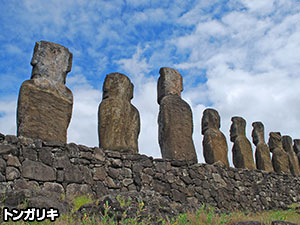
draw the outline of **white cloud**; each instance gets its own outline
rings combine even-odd
[[[99,145],[98,138],[98,107],[101,101],[101,94],[100,90],[95,90],[87,81],[84,75],[80,74],[75,74],[77,75],[72,76],[67,79],[67,86],[69,86],[73,93],[73,112],[71,122],[68,129],[68,142],[74,142],[78,144],[84,144],[93,147]]]
[[[147,46],[143,49],[137,46],[136,52],[129,58],[121,59],[117,62],[122,70],[124,70],[127,76],[131,77],[131,81],[134,85],[134,98],[132,99],[132,103],[138,110],[140,114],[141,128],[139,138],[139,151],[144,154],[154,156],[152,157],[160,158],[161,156],[158,143],[158,127],[157,120],[158,114],[157,91],[156,82],[155,78],[151,77],[146,77],[145,74],[149,72],[150,66],[147,62],[142,53],[149,47]]]
[[[299,38],[300,14],[273,16],[261,17],[261,15],[270,14],[275,11],[273,1],[256,4],[251,0],[247,6],[248,11],[232,11],[220,18],[221,22],[207,21],[200,21],[196,23],[193,31],[183,36],[173,39],[173,43],[183,52],[189,52],[189,59],[175,66],[186,71],[196,69],[206,69],[207,82],[202,85],[206,93],[203,97],[207,98],[206,102],[210,102],[212,107],[216,108],[220,113],[222,121],[222,129],[226,136],[229,146],[229,158],[232,163],[231,149],[232,145],[229,140],[229,130],[231,123],[230,119],[234,116],[243,116],[247,122],[247,136],[251,142],[252,122],[259,120],[264,122],[267,143],[269,131],[280,131],[284,134],[288,134],[295,138],[299,138],[300,134],[298,130],[300,107],[300,99],[298,101],[300,80],[299,71]],[[223,36],[216,45],[207,42],[207,38],[218,38]],[[198,96],[197,90],[190,89],[189,96]],[[197,103],[196,107],[200,107],[202,103]],[[188,20],[187,13],[184,20]],[[194,118],[201,116],[194,114]]]
[[[243,0],[244,5],[248,8],[250,12],[260,15],[265,15],[271,13],[274,9],[275,4],[274,0],[266,0],[262,1],[258,0]]]
[[[300,48],[300,4],[295,0],[240,1],[232,0],[225,4],[218,1],[199,1],[192,4],[187,1],[179,1],[175,4],[169,2],[127,1],[127,5],[121,1],[97,1],[67,0],[62,2],[57,0],[47,1],[28,0],[10,8],[12,25],[7,18],[1,40],[9,40],[2,45],[5,51],[23,57],[22,52],[29,53],[28,42],[32,53],[33,43],[41,38],[63,44],[74,53],[73,71],[68,77],[67,84],[74,93],[73,115],[67,140],[92,146],[98,146],[97,123],[98,106],[101,101],[101,82],[105,73],[120,71],[129,76],[135,86],[133,104],[139,109],[141,117],[140,152],[160,158],[157,133],[158,105],[156,101],[156,85],[159,67],[166,66],[177,68],[183,75],[185,84],[183,98],[192,106],[194,121],[194,139],[199,159],[203,162],[200,124],[202,113],[205,107],[215,107],[221,115],[221,129],[227,137],[230,153],[232,148],[229,138],[230,117],[237,115],[244,117],[247,121],[247,135],[251,141],[251,122],[260,120],[264,123],[266,130],[266,142],[269,131],[280,131],[284,134],[289,134],[294,138],[300,138],[298,128],[300,111],[298,98],[299,94]],[[15,116],[16,98],[8,100],[1,96],[0,103],[1,112],[0,125],[1,132],[15,132]],[[10,86],[10,73],[4,70],[0,72],[1,87]],[[2,60],[0,66],[14,68],[21,61],[6,65],[7,60]],[[10,37],[19,38],[21,44],[13,45],[16,40]],[[16,77],[20,80],[20,75],[12,74]]]
[[[6,98],[1,100],[0,101],[0,132],[6,135],[9,134],[16,135],[16,110],[17,100],[17,96],[6,96]]]
[[[24,54],[23,51],[16,45],[8,44],[3,47],[5,47],[5,51],[10,54],[18,55],[22,55]]]

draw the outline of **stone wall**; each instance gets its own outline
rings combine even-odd
[[[230,168],[223,168],[218,165],[214,166],[206,164],[196,164],[192,162],[155,159],[142,154],[110,151],[104,151],[98,147],[90,148],[72,143],[68,144],[50,142],[0,134],[0,189],[1,193],[23,189],[36,189],[64,194],[67,198],[76,194],[89,194],[96,198],[100,198],[107,194],[131,191],[140,192],[152,191],[176,205],[189,204],[199,208],[204,203],[226,211],[239,210],[248,210],[252,211],[285,208],[293,203],[300,203],[300,176],[296,177],[283,173],[265,172],[258,170],[253,170]]]

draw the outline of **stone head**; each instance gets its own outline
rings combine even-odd
[[[285,136],[282,136],[282,144],[283,148],[286,152],[290,152],[293,151],[293,147],[292,142],[293,142],[291,137],[287,135],[283,135]]]
[[[259,143],[263,143],[265,142],[264,135],[264,126],[262,122],[253,122],[252,125],[253,128],[252,133],[252,139],[254,144],[257,145]]]
[[[220,117],[218,113],[215,109],[209,108],[207,109],[205,109],[203,113],[201,125],[202,129],[202,135],[204,135],[205,131],[210,128],[217,129],[221,128],[220,127]]]
[[[71,71],[72,63],[72,59],[73,57],[71,52],[65,47],[55,43],[44,41],[36,42],[32,59],[31,64],[33,67],[31,77],[31,79],[42,77],[62,84],[66,84],[66,79],[67,73]]]
[[[269,140],[268,143],[270,151],[273,152],[274,149],[277,148],[282,148],[282,146],[281,133],[279,132],[270,132],[269,136]]]
[[[103,99],[110,98],[118,98],[123,99],[129,101],[133,98],[133,89],[134,87],[130,80],[126,75],[119,73],[111,73],[106,76],[103,86]]]
[[[231,118],[232,124],[230,128],[230,138],[231,142],[234,142],[237,137],[237,136],[241,135],[245,136],[245,132],[246,122],[242,117],[233,117]]]
[[[293,142],[294,142],[294,146],[293,147],[296,154],[298,154],[300,151],[300,139],[294,139]]]
[[[160,74],[157,87],[158,94],[158,98],[157,100],[159,105],[162,98],[169,95],[176,95],[180,97],[181,97],[181,93],[183,89],[183,82],[182,77],[178,71],[174,69],[166,67],[162,67],[159,72]]]

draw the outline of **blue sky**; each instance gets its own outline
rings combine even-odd
[[[73,53],[73,69],[68,75],[66,85],[72,90],[74,97],[73,115],[68,132],[68,142],[74,142],[92,146],[98,146],[97,127],[97,110],[101,100],[103,80],[108,73],[121,72],[127,75],[135,85],[133,104],[138,108],[141,118],[141,131],[139,141],[140,153],[160,157],[157,122],[158,110],[156,87],[160,67],[166,66],[175,68],[183,75],[184,89],[182,96],[192,107],[194,120],[194,139],[199,161],[204,162],[202,154],[202,136],[200,132],[200,123],[203,110],[208,107],[214,107],[221,115],[221,131],[226,135],[229,148],[229,158],[231,162],[231,144],[229,137],[230,120],[232,116],[241,116],[247,120],[247,136],[251,140],[252,121],[260,121],[264,122],[266,142],[270,131],[279,131],[284,135],[289,135],[293,138],[300,138],[300,15],[300,0],[238,0],[216,1],[210,0],[194,1],[190,0],[184,1],[111,0],[109,1],[95,0],[86,1],[82,0],[37,0],[7,1],[1,0],[0,6],[0,132],[6,134],[16,134],[16,105],[19,88],[23,81],[30,79],[31,69],[30,63],[35,42],[42,40],[52,41],[65,46]]]

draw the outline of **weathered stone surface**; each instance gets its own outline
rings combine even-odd
[[[221,167],[216,165],[202,164],[170,160],[156,159],[142,155],[112,151],[102,151],[101,161],[87,157],[84,162],[78,161],[85,153],[94,152],[93,148],[72,145],[72,149],[78,149],[78,155],[71,151],[64,151],[64,147],[50,146],[41,146],[37,152],[50,151],[54,157],[53,167],[56,172],[54,180],[50,182],[38,180],[34,178],[25,178],[22,173],[19,178],[7,181],[5,171],[12,166],[6,166],[11,156],[18,157],[19,161],[23,163],[22,151],[15,155],[5,154],[0,157],[0,200],[10,190],[30,189],[24,192],[26,199],[42,196],[57,201],[61,201],[61,194],[66,190],[69,198],[77,194],[90,194],[99,197],[109,194],[122,195],[137,200],[143,200],[148,211],[152,216],[155,211],[161,217],[171,212],[175,215],[179,212],[192,212],[192,209],[200,209],[203,203],[213,206],[225,212],[231,212],[235,210],[259,211],[264,210],[285,209],[293,203],[299,203],[300,199],[299,193],[300,181],[299,177],[278,173],[267,173],[263,171]],[[32,144],[37,142],[31,141],[26,144],[20,138],[17,143],[8,145],[19,150],[25,147],[36,149]],[[71,173],[79,175],[75,178],[80,184],[64,180],[65,173]],[[95,168],[101,168],[98,175],[98,180],[95,180]],[[56,160],[60,160],[60,168],[55,168]],[[22,198],[17,192],[13,192],[16,197]],[[13,198],[12,202],[18,203],[18,198]],[[113,164],[114,159],[119,162]],[[39,160],[33,163],[41,163]],[[6,205],[0,203],[0,207]],[[42,203],[37,206],[42,207]],[[87,161],[88,165],[83,164]],[[22,171],[23,165],[19,170]],[[153,208],[149,208],[150,204]],[[192,208],[186,206],[194,206]]]
[[[133,183],[133,179],[125,178],[122,182],[125,187],[126,187]]]
[[[10,145],[4,144],[0,144],[0,155],[4,154],[8,154],[11,153],[14,147]]]
[[[33,57],[31,61],[31,64],[33,67],[31,78],[35,78],[44,77],[48,79],[58,83],[65,84],[66,80],[67,73],[71,71],[72,63],[72,53],[70,53],[68,49],[58,44],[50,42],[44,41],[36,42],[34,50]]]
[[[12,180],[16,179],[20,177],[20,173],[18,169],[14,167],[7,167],[6,170],[6,179],[8,180]]]
[[[18,143],[19,140],[17,139],[19,138],[14,135],[6,135],[5,137],[5,141],[9,144],[14,144]]]
[[[0,134],[0,143],[2,143],[4,141],[5,137],[5,135],[1,133]]]
[[[94,168],[94,172],[93,179],[96,180],[101,180],[103,181],[107,175],[105,168],[106,167],[96,167]]]
[[[7,166],[20,167],[21,165],[20,161],[19,161],[18,157],[12,155],[8,155],[7,162]]]
[[[38,189],[28,189],[24,188],[26,189],[8,191],[5,195],[1,204],[1,206],[6,206],[10,208],[16,208],[21,207],[21,208],[25,207],[19,204],[23,204],[26,202],[27,207],[30,208],[34,207],[35,208],[48,208],[46,209],[53,208],[58,209],[60,214],[63,214],[69,212],[71,208],[67,201],[62,200],[59,196],[52,192],[42,191]]]
[[[105,149],[121,151],[125,151],[138,152],[138,138],[140,130],[140,119],[138,111],[130,102],[133,97],[133,85],[126,75],[119,73],[111,73],[106,76],[103,87],[103,96],[102,101],[99,106],[98,115],[98,122],[99,146]]]
[[[294,139],[294,145],[293,146],[295,154],[296,153],[299,163],[300,166],[300,139]]]
[[[47,165],[52,166],[53,166],[54,157],[52,152],[51,154],[51,148],[42,148],[39,152],[39,157],[40,161]]]
[[[230,141],[234,143],[233,146],[232,150],[233,158],[233,163],[236,168],[256,169],[253,158],[253,154],[251,145],[245,134],[246,121],[241,117],[233,117],[231,118],[232,124],[230,128]]]
[[[27,201],[28,207],[40,208],[44,208],[48,209],[53,208],[58,209],[59,213],[62,214],[69,212],[70,208],[71,208],[67,202],[60,200],[59,202],[57,199],[51,198],[44,196],[36,196],[38,197],[33,197],[28,199]]]
[[[62,185],[57,183],[46,182],[46,184],[45,182],[42,189],[43,191],[54,192],[58,194],[62,194],[64,193],[64,189]]]
[[[140,218],[147,224],[159,224],[161,219],[169,220],[185,210],[190,209],[191,212],[193,208],[191,203],[188,204],[183,207],[179,202],[175,202],[167,198],[165,198],[157,192],[149,191],[143,191],[139,192],[135,191],[129,191],[127,192],[122,192],[119,194],[114,193],[107,195],[101,197],[98,204],[93,203],[84,205],[77,211],[76,215],[83,217],[85,215],[92,216],[93,214],[97,216],[103,215],[106,212],[109,217],[113,219],[117,224],[122,223],[120,219],[136,218],[137,212]],[[129,208],[127,207],[121,206],[119,200],[121,197],[125,202],[130,201],[131,203]]]
[[[60,155],[62,156],[57,156],[55,162],[54,160],[53,166],[56,168],[62,169],[70,167],[71,165],[69,157],[66,155]]]
[[[180,97],[181,97],[181,93],[183,90],[183,80],[181,74],[176,70],[171,68],[165,67],[164,67],[159,70],[160,76],[158,82],[157,90],[158,90],[158,103],[159,105],[161,101],[165,96],[172,95],[176,95]]]
[[[0,159],[0,173],[4,173],[7,165],[6,161],[1,158]]]
[[[78,166],[71,165],[65,169],[65,175],[64,179],[66,182],[73,183],[83,183],[85,182],[89,184],[93,183],[93,180],[91,171],[85,166],[80,165]]]
[[[286,136],[282,136],[282,142],[283,148],[288,155],[289,160],[290,172],[295,176],[299,176],[300,174],[299,162],[296,154],[293,149],[292,140],[293,139],[289,136],[285,135]]]
[[[23,147],[25,148],[22,148],[22,154],[24,158],[24,159],[28,159],[33,161],[37,161],[38,158],[36,149],[31,148],[27,147]]]
[[[190,106],[185,101],[181,99],[182,83],[182,76],[174,69],[164,67],[160,69],[160,77],[158,81],[158,102],[160,105],[160,109],[158,118],[159,132],[159,141],[162,157],[163,159],[184,160],[197,162],[197,157],[192,137],[193,129],[193,125],[192,112]]]
[[[26,198],[27,190],[15,190],[13,191],[9,191],[5,193],[3,200],[4,200],[3,203],[8,206],[16,207],[24,202]]]
[[[35,190],[39,188],[39,184],[35,181],[27,181],[24,179],[19,179],[15,181],[13,186],[14,190],[30,189],[34,189]]]
[[[215,109],[210,109],[210,108],[204,110],[202,118],[202,135],[204,135],[202,143],[203,145],[203,153],[206,163],[211,164],[218,163],[216,162],[221,162],[224,166],[229,167],[228,156],[227,158],[228,149],[226,139],[223,133],[219,130],[220,126],[220,117],[218,113]]]
[[[104,153],[102,149],[98,148],[94,148],[94,152],[93,150],[94,155],[93,158],[97,160],[102,161],[102,162],[105,161]]]
[[[93,194],[92,190],[90,186],[86,184],[69,184],[66,188],[66,197],[67,199],[71,199],[79,195],[84,195],[93,196]]]
[[[270,131],[268,144],[271,152],[273,153],[272,160],[273,167],[275,172],[281,172],[290,173],[289,163],[289,159],[288,155],[284,150],[282,144],[281,136],[280,132],[271,132]]]
[[[54,169],[40,162],[33,161],[29,160],[25,160],[22,164],[22,176],[25,178],[33,179],[39,181],[53,181],[57,178],[56,177]]]
[[[36,43],[33,56],[31,63],[33,67],[31,78],[31,80],[24,81],[20,89],[17,110],[17,135],[32,138],[38,138],[47,141],[51,141],[66,142],[67,130],[71,117],[72,112],[73,96],[71,91],[64,85],[65,83],[67,73],[71,70],[72,60],[72,55],[66,47],[50,42],[42,41]]]
[[[293,140],[294,144],[293,147],[294,151],[296,154],[300,153],[300,139],[295,139]]]
[[[262,122],[253,122],[252,125],[253,129],[252,131],[252,135],[253,143],[255,144],[256,148],[255,154],[256,164],[257,169],[262,170],[269,172],[274,171],[273,166],[271,161],[270,152],[269,148],[265,142],[264,131],[264,126]]]

